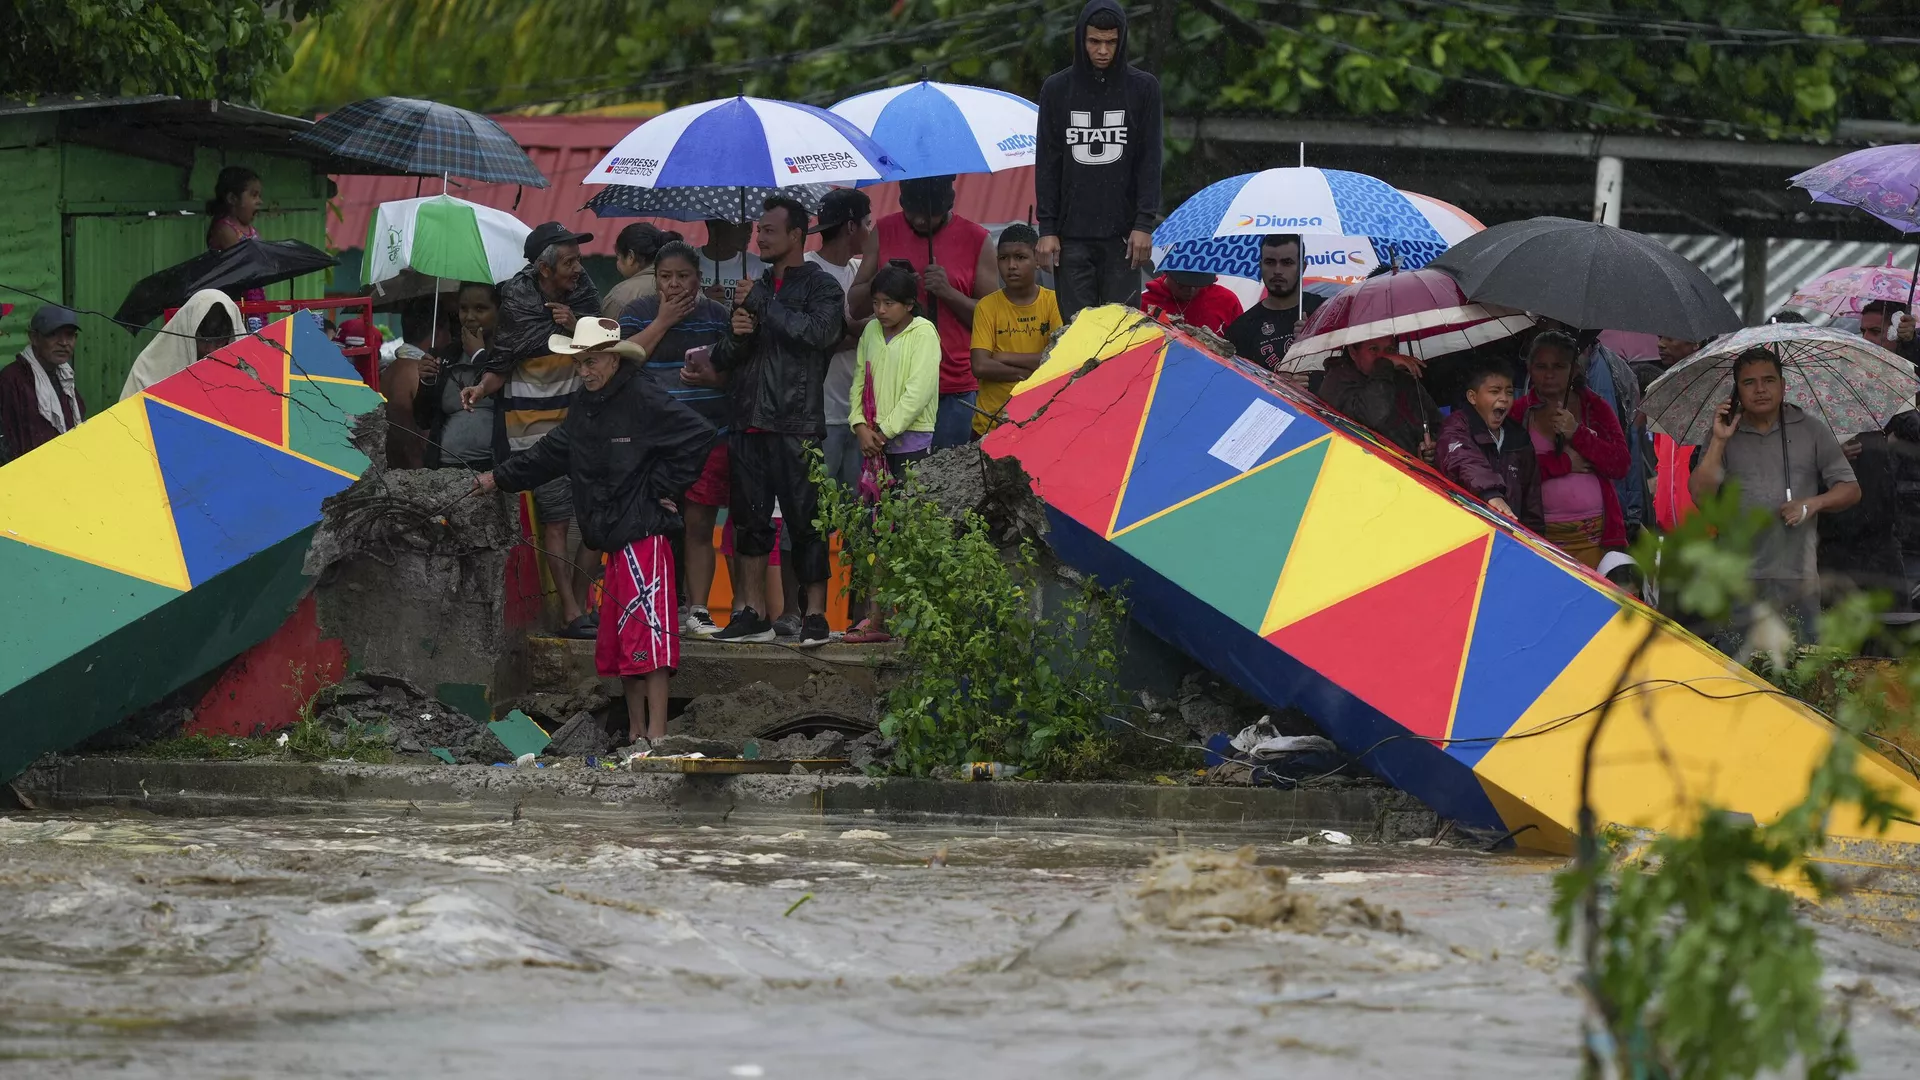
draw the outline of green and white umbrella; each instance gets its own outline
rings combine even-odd
[[[364,280],[382,301],[425,295],[468,281],[502,282],[525,266],[524,243],[531,230],[510,213],[443,195],[381,203],[370,223],[363,264]]]

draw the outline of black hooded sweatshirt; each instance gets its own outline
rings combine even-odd
[[[1131,66],[1127,60],[1128,30],[1125,12],[1115,0],[1089,0],[1076,25],[1072,66],[1049,77],[1040,89],[1036,167],[1036,205],[1039,235],[1085,240],[1121,239],[1134,230],[1152,231],[1161,205],[1162,107],[1160,85],[1154,76]],[[1085,43],[1089,19],[1101,10],[1114,14],[1120,26],[1116,59],[1104,70],[1095,68],[1086,55]]]

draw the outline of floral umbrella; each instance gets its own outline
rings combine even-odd
[[[1764,346],[1779,355],[1787,383],[1787,401],[1822,419],[1841,440],[1857,433],[1880,430],[1895,414],[1912,408],[1920,383],[1910,362],[1855,335],[1812,325],[1783,323],[1745,329],[1719,339],[1668,371],[1648,388],[1642,408],[1656,428],[1685,446],[1707,443],[1719,406],[1730,399],[1733,389],[1734,358],[1751,347]]]
[[[1858,315],[1865,302],[1880,300],[1906,303],[1914,287],[1912,271],[1893,266],[1890,254],[1886,265],[1845,267],[1833,270],[1804,285],[1789,298],[1785,305],[1837,315]]]

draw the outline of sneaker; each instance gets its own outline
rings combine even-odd
[[[599,619],[597,613],[589,613],[578,617],[559,632],[559,637],[580,640],[591,640],[597,638]]]
[[[792,638],[800,636],[802,632],[802,618],[794,613],[788,613],[773,621],[772,626],[776,637],[783,638]]]
[[[828,643],[831,639],[831,632],[824,614],[810,614],[801,619],[798,648],[815,648]]]
[[[735,614],[728,626],[716,633],[712,640],[723,642],[746,642],[759,643],[772,642],[775,638],[775,632],[771,624],[751,608],[745,608]]]
[[[721,629],[713,620],[708,610],[704,608],[692,608],[689,613],[685,622],[685,632],[697,638],[710,638],[719,633]]]

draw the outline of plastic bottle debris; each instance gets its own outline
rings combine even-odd
[[[534,764],[537,755],[533,753],[525,753],[516,758],[514,765],[517,768],[526,767]]]
[[[968,781],[987,781],[1017,777],[1023,770],[1019,767],[996,762],[973,762],[966,766]]]
[[[1294,846],[1330,845],[1349,846],[1354,842],[1349,834],[1332,830],[1323,830],[1289,841]]]

